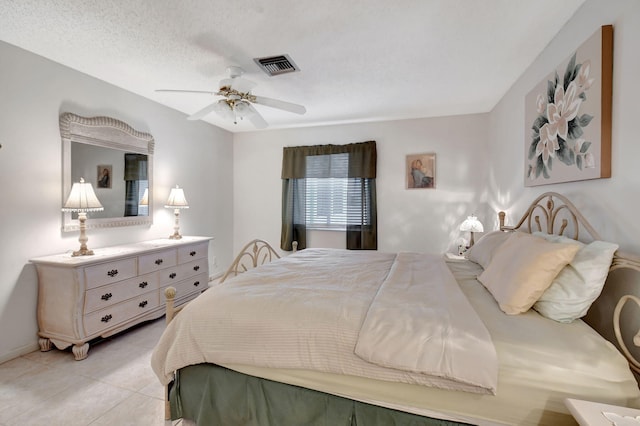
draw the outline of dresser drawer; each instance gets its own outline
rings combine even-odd
[[[161,251],[146,255],[142,255],[138,257],[138,274],[144,274],[160,270],[174,266],[177,264],[177,250],[174,249]]]
[[[189,262],[198,259],[207,257],[208,247],[209,241],[202,243],[178,248],[178,263],[181,264]]]
[[[207,288],[208,280],[208,274],[199,274],[188,279],[175,283],[169,284],[176,289],[176,300],[180,300],[184,297],[190,294],[196,293],[198,294],[203,291]],[[160,293],[164,303],[164,290],[170,285],[166,285],[162,288]]]
[[[185,278],[200,274],[204,274],[208,275],[208,259],[203,258],[184,264],[178,266],[178,272],[180,279],[185,279]]]
[[[85,276],[86,288],[89,289],[116,282],[128,279],[137,275],[136,257],[126,259],[122,259],[117,261],[86,267],[84,270]]]
[[[200,274],[204,274],[208,275],[208,259],[204,258],[163,270],[158,272],[159,278],[159,285],[162,287],[172,285],[185,279]]]
[[[158,279],[156,273],[151,273],[112,284],[92,289],[86,292],[85,299],[84,313],[89,313],[99,309],[102,309],[158,288]]]
[[[158,290],[140,295],[137,297],[84,316],[85,331],[88,336],[96,334],[148,312],[159,306],[159,301]]]

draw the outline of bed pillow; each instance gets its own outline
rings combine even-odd
[[[591,305],[600,294],[605,283],[613,257],[614,253],[618,248],[617,244],[601,241],[594,241],[588,244],[583,244],[572,261],[560,272],[551,285],[534,305],[534,309],[544,316],[559,322],[567,323],[584,316],[587,312]],[[576,243],[572,239],[562,236],[541,234],[541,237],[556,243]]]
[[[509,237],[510,233],[501,231],[492,231],[484,235],[472,246],[468,250],[466,255],[467,259],[479,264],[485,269],[487,268],[497,248]]]
[[[519,314],[528,311],[551,284],[553,280],[564,267],[573,259],[580,247],[576,244],[556,244],[539,237],[523,232],[512,232],[505,242],[496,249],[495,253],[488,266],[477,279],[487,288],[499,305],[502,311],[510,315]]]

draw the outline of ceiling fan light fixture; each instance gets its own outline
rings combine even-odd
[[[235,103],[234,108],[236,115],[242,118],[249,118],[253,115],[255,114],[255,109],[251,108],[248,102],[243,100]]]
[[[224,98],[208,105],[186,118],[190,120],[200,120],[213,111],[223,119],[237,124],[237,120],[247,118],[258,130],[269,126],[258,110],[255,109],[254,104],[264,105],[268,107],[303,115],[307,111],[304,106],[276,99],[253,95],[251,91],[256,84],[241,77],[244,72],[241,67],[228,67],[230,78],[221,80],[218,92],[166,89],[162,91],[213,94]]]
[[[214,111],[221,117],[226,120],[235,121],[236,117],[232,107],[228,101],[224,99],[217,101]]]

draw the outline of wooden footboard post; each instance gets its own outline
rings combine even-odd
[[[166,324],[168,325],[171,321],[175,315],[174,308],[174,302],[176,294],[176,289],[173,287],[167,287],[164,292],[166,303]],[[165,420],[171,420],[171,414],[169,398],[169,387],[168,383],[165,387]]]
[[[167,287],[164,292],[166,304],[166,324],[170,323],[174,316],[174,302],[176,294],[176,289],[173,287]]]

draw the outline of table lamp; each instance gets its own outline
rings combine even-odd
[[[104,209],[94,192],[91,183],[86,183],[82,177],[79,182],[73,183],[71,191],[67,200],[62,209],[63,212],[78,212],[78,218],[80,225],[80,234],[79,241],[81,245],[79,250],[72,253],[72,256],[94,255],[93,251],[88,249],[86,244],[88,240],[86,233],[86,226],[87,212],[103,211]]]
[[[467,219],[462,223],[460,227],[460,231],[466,232],[470,232],[470,242],[469,247],[473,246],[474,242],[474,232],[484,232],[482,223],[479,221],[475,215],[467,216]]]
[[[165,206],[167,208],[173,208],[175,217],[174,231],[173,235],[169,236],[170,239],[181,239],[182,237],[179,232],[179,219],[180,209],[184,209],[189,208],[188,203],[185,197],[183,189],[176,185],[176,187],[171,189],[169,197]]]

